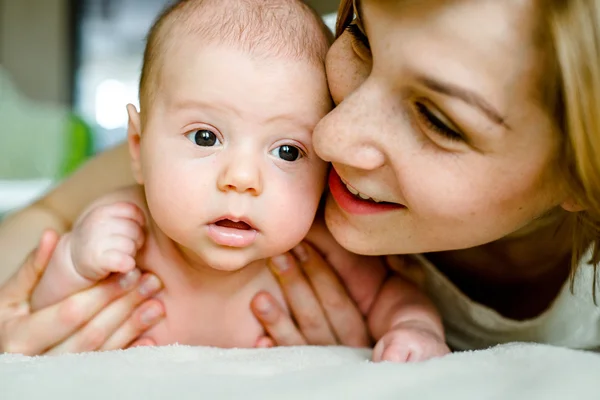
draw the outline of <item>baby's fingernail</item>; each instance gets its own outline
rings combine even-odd
[[[144,311],[141,316],[141,322],[145,325],[152,325],[158,321],[163,316],[163,312],[162,308],[158,307],[150,307],[150,308]]]
[[[274,267],[275,267],[277,273],[278,272],[283,272],[290,268],[290,261],[288,255],[284,254],[285,255],[279,255],[271,258],[271,262]]]
[[[119,284],[123,290],[127,290],[132,288],[138,281],[141,275],[139,269],[133,269],[122,276],[119,280]]]
[[[292,251],[298,259],[299,261],[303,263],[307,261],[308,259],[308,253],[305,246],[301,243],[295,247]]]
[[[139,288],[139,293],[143,296],[147,296],[159,290],[162,285],[159,279],[154,275],[147,275],[144,279]]]

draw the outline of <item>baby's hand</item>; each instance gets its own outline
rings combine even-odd
[[[384,361],[398,362],[402,363],[407,362],[415,362],[424,361],[431,358],[438,357],[448,354],[450,350],[447,346],[443,338],[429,329],[412,325],[412,326],[399,327],[386,333],[378,342],[373,351],[373,361],[377,362]]]
[[[137,252],[143,244],[145,239],[143,227],[145,223],[144,215],[140,208],[131,203],[120,202],[107,205],[100,206],[85,214],[75,226],[71,234],[71,255],[75,269],[81,276],[94,281],[103,279],[113,272],[125,273],[135,268],[136,264],[135,259]]]

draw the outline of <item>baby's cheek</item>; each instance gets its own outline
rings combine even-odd
[[[297,192],[277,199],[277,205],[273,206],[267,214],[269,227],[269,239],[272,255],[276,255],[289,250],[302,241],[306,236],[314,220],[318,204],[318,199],[314,200],[308,196],[306,191],[303,193]]]

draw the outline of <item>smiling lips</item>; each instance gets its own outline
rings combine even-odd
[[[257,230],[252,225],[250,221],[235,220],[228,218],[222,218],[208,225],[208,236],[217,244],[223,246],[239,248],[247,247],[255,241],[257,234]]]
[[[364,215],[374,214],[407,208],[404,205],[396,203],[382,202],[369,197],[361,193],[350,187],[345,183],[341,179],[333,167],[331,169],[329,179],[329,188],[332,196],[338,205],[345,211],[351,214]]]

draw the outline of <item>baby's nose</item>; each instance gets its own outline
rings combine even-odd
[[[243,157],[239,157],[236,159],[232,159],[223,170],[219,177],[218,184],[219,190],[224,191],[234,191],[240,193],[247,193],[256,196],[262,192],[262,183],[260,167],[254,160]]]

